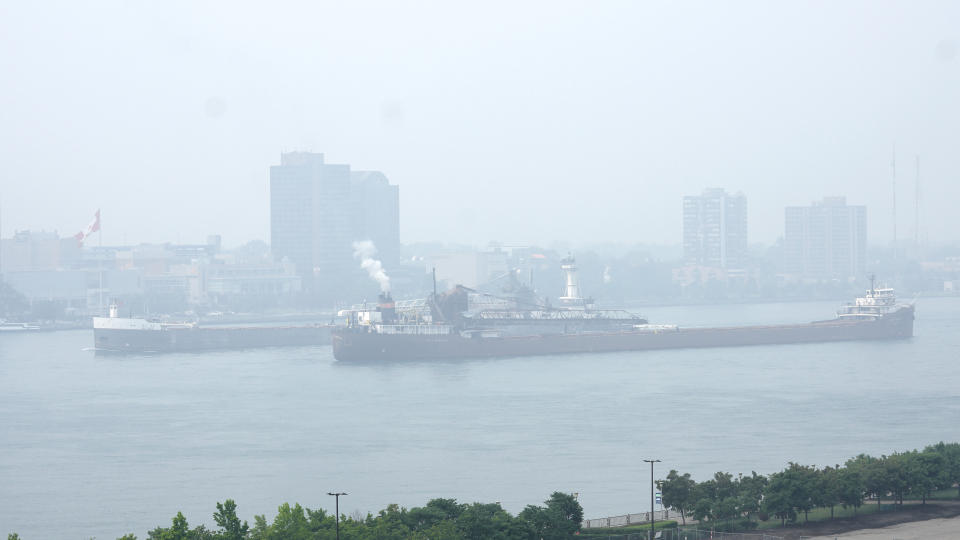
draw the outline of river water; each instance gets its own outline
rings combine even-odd
[[[500,503],[512,513],[541,502],[553,491],[576,492],[588,518],[648,510],[650,471],[643,458],[658,458],[657,477],[674,467],[703,481],[715,471],[771,473],[793,461],[820,466],[838,464],[861,452],[882,454],[960,437],[960,298],[931,298],[918,303],[917,336],[911,340],[557,356],[385,365],[347,365],[334,361],[329,346],[150,356],[96,356],[90,351],[92,331],[0,335],[0,534],[16,531],[25,539],[111,539],[131,531],[141,537],[182,510],[192,525],[211,524],[216,501],[234,498],[244,519],[263,513],[270,519],[282,501],[332,509],[330,490],[350,493],[340,501],[343,513],[375,512],[392,502],[415,507],[434,497]],[[698,325],[800,322],[831,317],[835,302],[649,308],[643,311],[652,322]]]

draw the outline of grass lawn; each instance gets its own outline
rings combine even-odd
[[[926,500],[958,500],[958,492],[957,488],[948,488],[950,489],[939,490],[932,493]],[[904,500],[917,501],[921,501],[921,497],[911,495],[904,497]]]
[[[854,514],[854,508],[844,508],[838,505],[834,509],[834,518],[845,518],[875,514],[881,512],[897,511],[901,506],[895,505],[891,499],[890,501],[883,501],[882,505],[877,505],[876,501],[865,502]],[[823,521],[830,519],[830,508],[817,508],[812,510],[808,514],[808,518],[809,522]],[[765,522],[759,522],[758,529],[764,529],[779,528],[781,525],[781,520],[772,516]],[[802,525],[804,522],[804,515],[799,512],[796,523]],[[904,502],[904,506],[911,506],[920,503],[917,501]]]

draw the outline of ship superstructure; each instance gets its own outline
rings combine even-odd
[[[893,289],[888,287],[876,288],[875,283],[875,278],[871,275],[871,287],[866,292],[864,296],[856,298],[854,302],[845,304],[837,312],[837,318],[848,320],[875,320],[896,311],[901,307],[897,302]]]
[[[618,332],[631,330],[648,323],[643,317],[623,310],[598,309],[592,300],[580,297],[574,261],[572,257],[564,259],[563,269],[566,276],[565,295],[560,297],[560,305],[555,307],[535,295],[533,290],[513,280],[509,291],[502,297],[458,285],[446,293],[432,295],[425,299],[397,302],[387,293],[381,294],[377,305],[356,305],[337,314],[345,320],[346,327],[342,333],[371,333],[385,335],[454,335],[464,338],[483,338],[564,335],[603,332]]]

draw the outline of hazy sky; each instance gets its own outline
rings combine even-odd
[[[923,232],[931,242],[960,241],[960,2],[589,2],[577,3],[335,2],[10,2],[0,3],[0,190],[3,236],[15,229],[56,229],[67,235],[84,228],[96,208],[102,208],[105,242],[201,241],[209,233],[222,233],[226,246],[269,237],[269,168],[286,149],[325,152],[328,161],[381,170],[401,188],[401,241],[515,242],[592,241],[679,243],[681,197],[716,185],[748,196],[751,241],[770,242],[783,234],[783,208],[838,194],[869,208],[870,243],[889,243],[892,230],[890,166],[892,146],[897,148],[900,235],[913,236],[914,155],[921,154]]]

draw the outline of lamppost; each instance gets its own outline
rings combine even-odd
[[[649,539],[654,540],[654,527],[655,523],[654,504],[655,499],[654,496],[654,471],[653,467],[656,462],[662,461],[658,459],[654,460],[645,459],[642,461],[650,463],[651,471],[651,507],[650,520],[651,518],[650,526],[651,524],[650,530]]]
[[[329,491],[327,495],[334,496],[336,500],[335,504],[336,518],[336,536],[337,540],[339,540],[339,497],[342,496],[349,495],[344,492],[338,492],[334,493]]]

